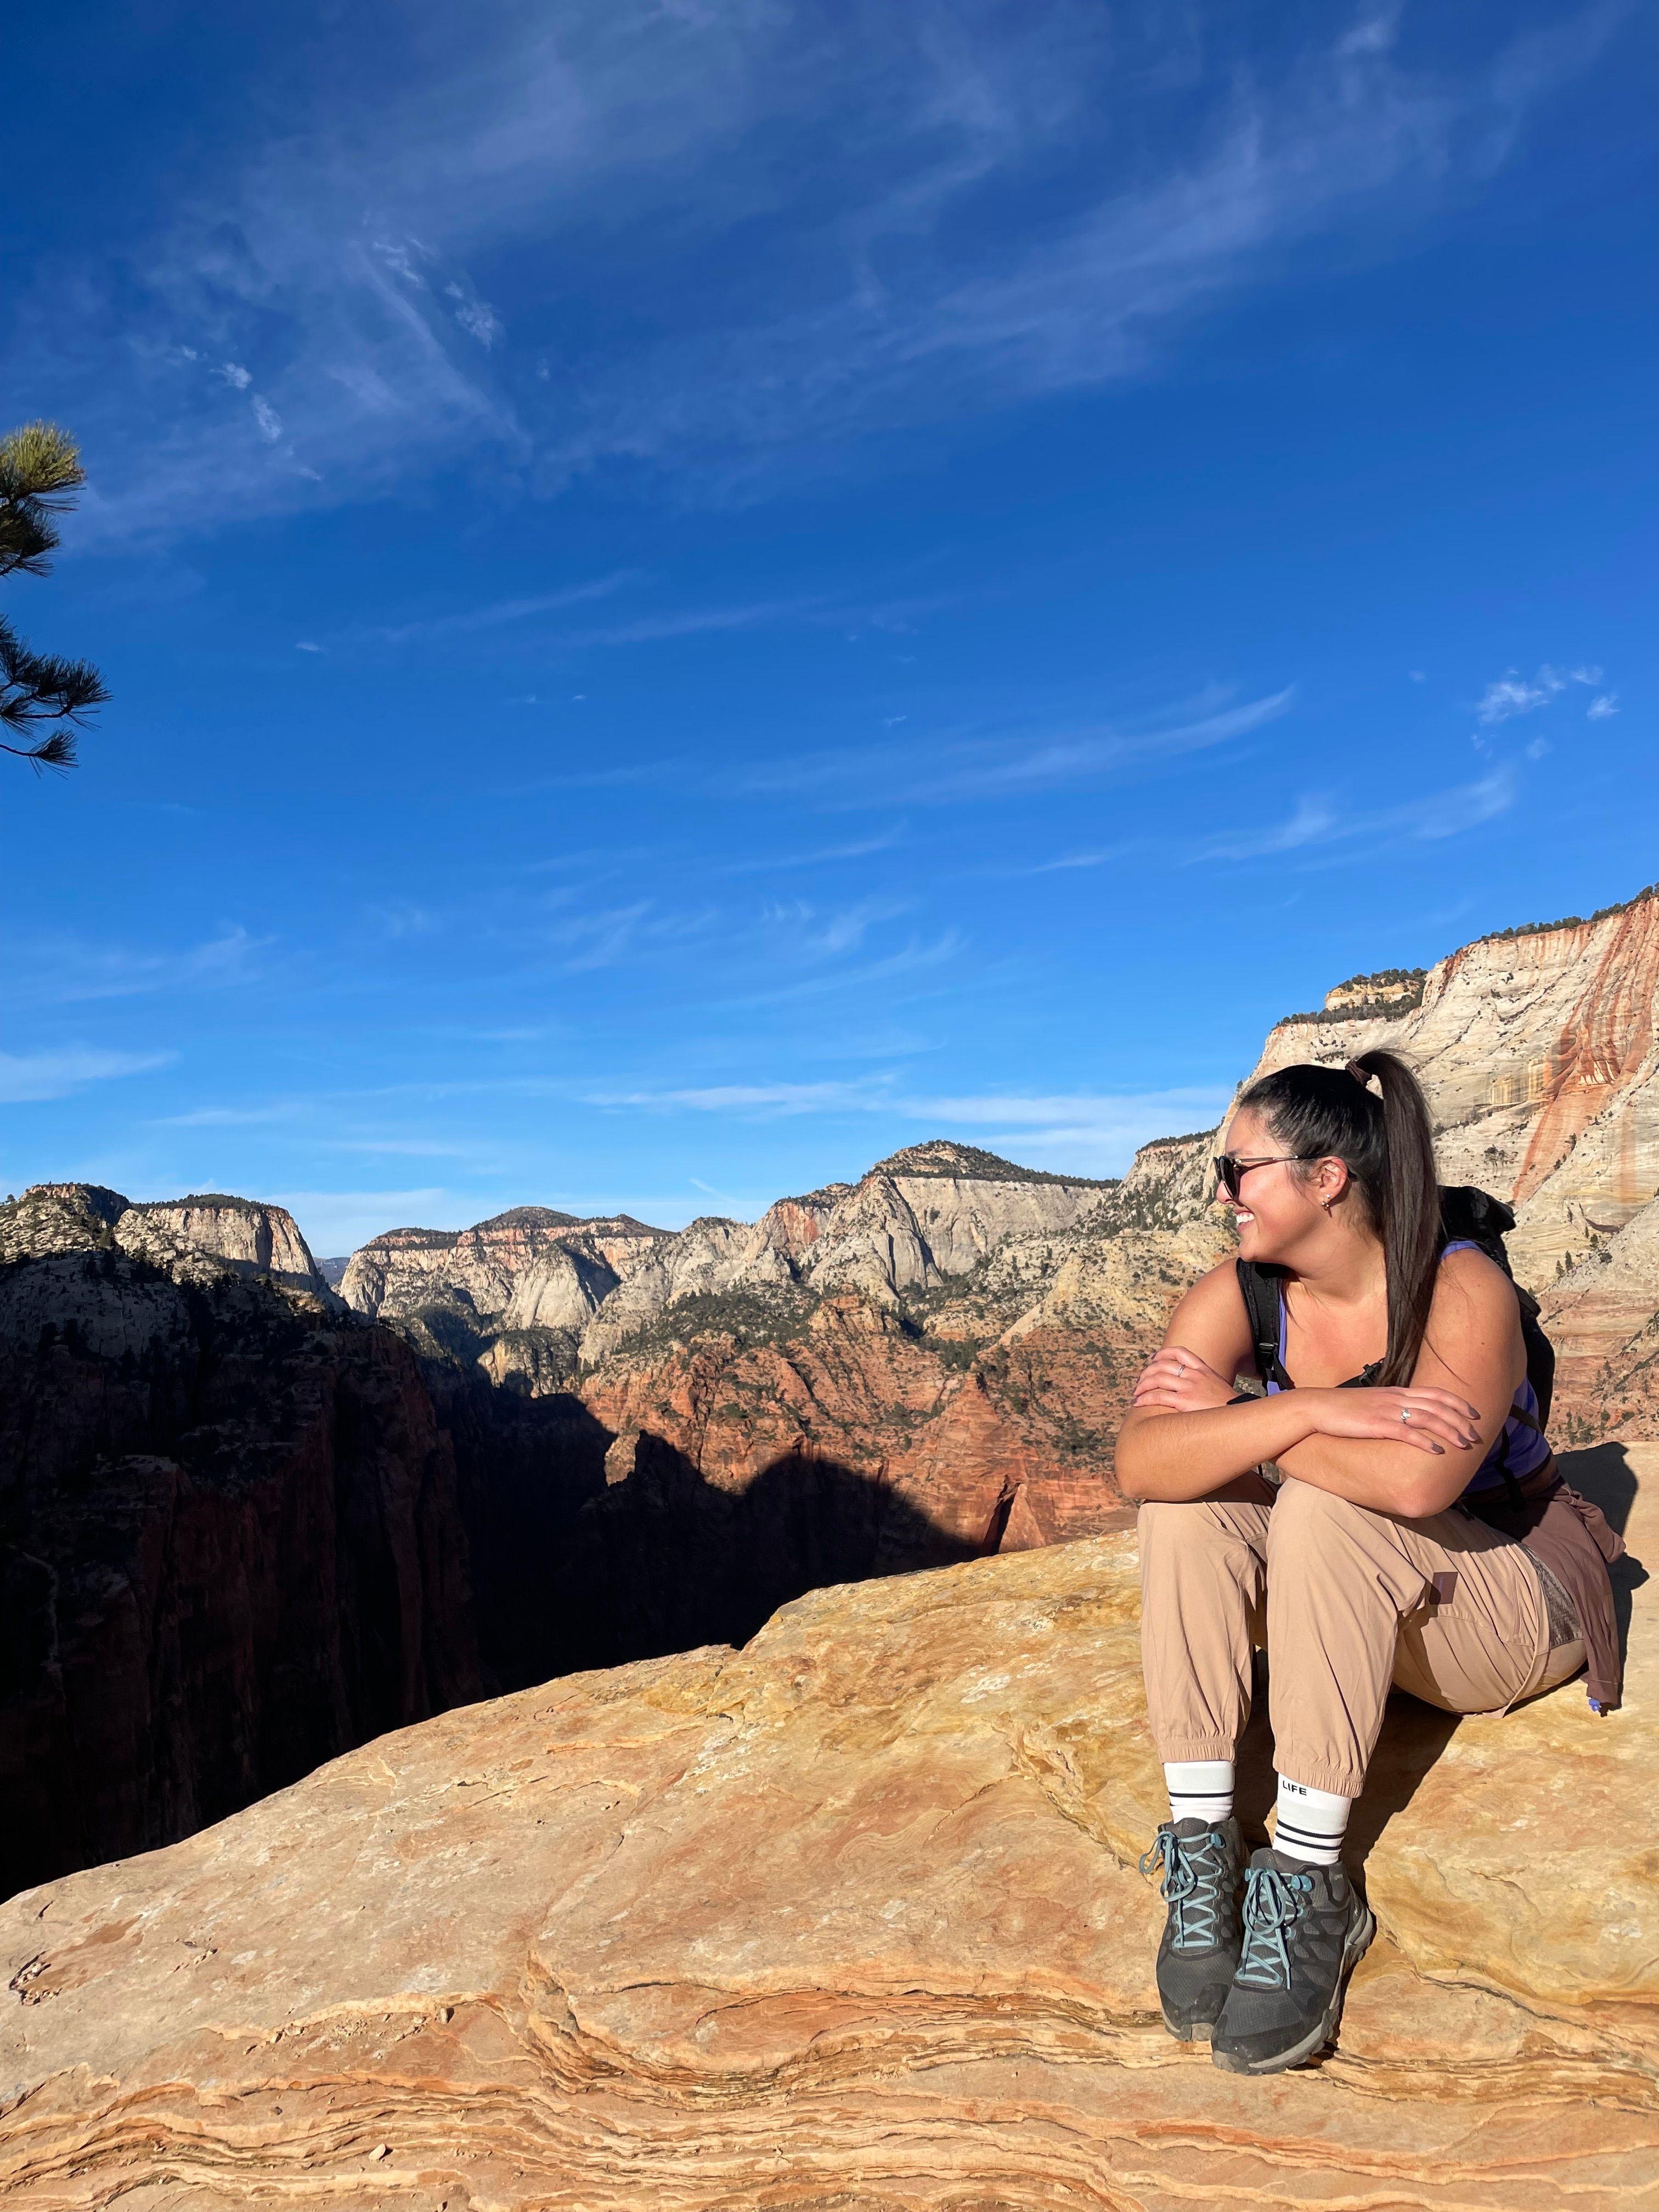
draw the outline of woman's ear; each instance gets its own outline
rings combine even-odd
[[[1323,1209],[1328,1211],[1345,1195],[1351,1179],[1347,1164],[1340,1158],[1333,1156],[1322,1158],[1316,1163],[1313,1170],[1312,1194]]]

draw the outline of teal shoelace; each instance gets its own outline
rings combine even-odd
[[[1291,1978],[1286,1938],[1304,1910],[1304,1901],[1313,1887],[1311,1878],[1304,1874],[1287,1875],[1269,1865],[1249,1869],[1243,1912],[1244,1942],[1237,1981],[1257,1987],[1290,1989]]]
[[[1225,1838],[1212,1829],[1204,1838],[1184,1844],[1170,1826],[1159,1828],[1153,1845],[1138,1862],[1143,1876],[1163,1866],[1159,1896],[1175,1907],[1175,1948],[1181,1950],[1215,1948],[1219,1942],[1220,1875],[1225,1863]]]

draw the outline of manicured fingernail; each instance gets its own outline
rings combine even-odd
[[[1437,1443],[1432,1446],[1432,1449],[1437,1454],[1443,1455],[1445,1448]]]

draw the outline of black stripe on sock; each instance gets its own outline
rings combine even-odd
[[[1345,1832],[1322,1832],[1301,1828],[1281,1819],[1275,1823],[1275,1843],[1284,1838],[1308,1846],[1328,1849],[1340,1849]]]

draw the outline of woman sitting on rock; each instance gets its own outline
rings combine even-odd
[[[1164,2019],[1177,2038],[1211,2040],[1214,2062],[1234,2072],[1273,2073],[1312,2056],[1333,2033],[1346,1981],[1376,1924],[1340,1862],[1345,1827],[1376,1745],[1391,1682],[1453,1713],[1502,1711],[1590,1666],[1592,1703],[1618,1703],[1618,1649],[1606,1562],[1622,1547],[1596,1512],[1561,1483],[1537,1419],[1515,1285],[1474,1243],[1445,1238],[1427,1109],[1416,1079],[1401,1059],[1377,1050],[1340,1070],[1292,1065],[1259,1079],[1238,1101],[1218,1171],[1239,1230],[1241,1259],[1206,1273],[1176,1309],[1164,1345],[1141,1376],[1117,1446],[1117,1480],[1139,1504],[1144,1663],[1151,1723],[1172,1804],[1148,1859],[1162,1865],[1169,1914],[1157,1964]],[[1249,1714],[1253,1656],[1264,1617],[1278,1784],[1275,1841],[1245,1868],[1232,1801],[1235,1749]],[[1277,1356],[1245,1302],[1265,1292],[1278,1306]],[[1267,1395],[1237,1395],[1237,1378],[1261,1364]]]

